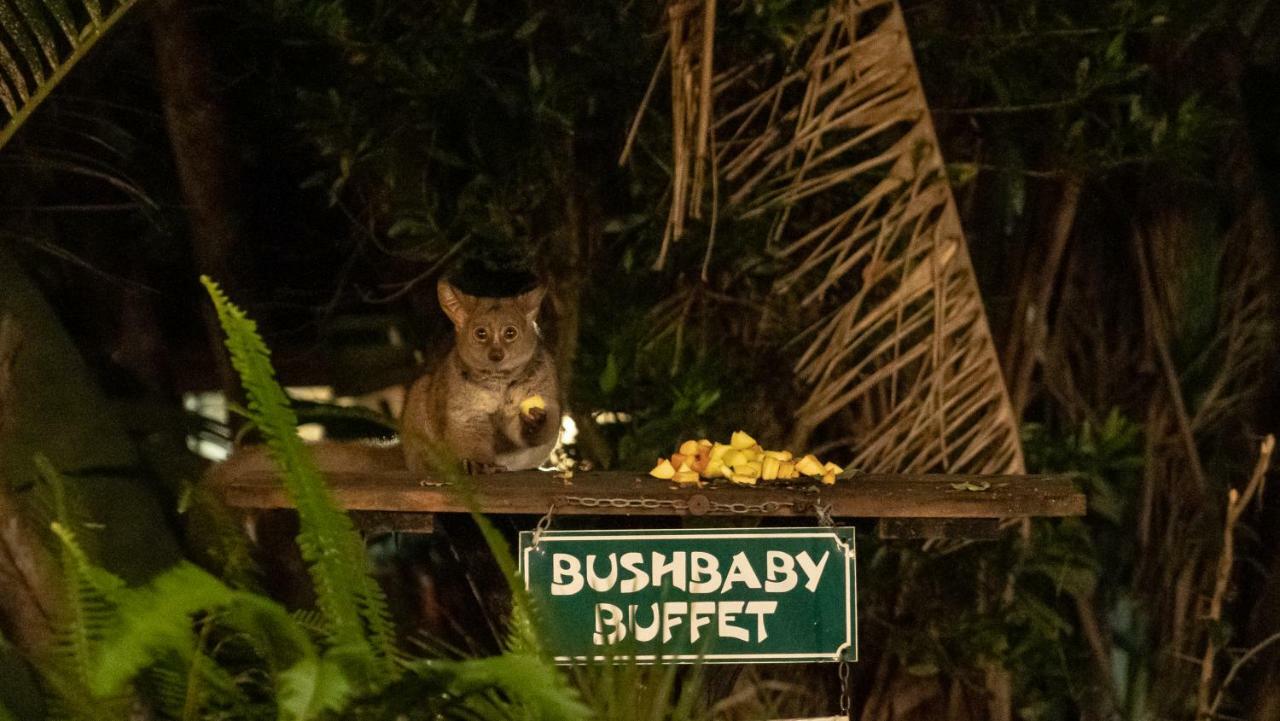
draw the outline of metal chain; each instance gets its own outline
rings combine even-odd
[[[838,673],[841,687],[840,704],[841,718],[852,721],[851,665],[849,661],[841,659],[839,663]],[[815,511],[819,525],[835,529],[837,525],[832,517],[830,504],[816,503]],[[855,555],[855,550],[838,535],[834,539],[844,550],[846,554],[851,556]],[[842,646],[840,651],[842,656],[845,648]]]
[[[556,507],[556,502],[553,501],[544,515],[540,518],[535,527],[532,538],[532,547],[537,548],[543,534],[550,528],[552,517]]]
[[[830,504],[826,504],[816,503],[814,507],[815,512],[819,525],[833,529],[838,528],[831,513],[831,508]],[[835,535],[835,541],[845,552],[848,557],[856,557],[856,553],[855,548],[838,535]]]
[[[732,503],[728,504],[716,502],[711,503],[712,510],[722,511],[734,514],[740,514],[773,513],[783,507],[794,507],[795,504],[791,502],[779,502],[770,501],[759,504],[737,503]]]
[[[852,698],[851,687],[851,664],[847,661],[841,660],[839,664],[838,672],[841,686],[840,705],[841,718],[846,719],[851,719]]]
[[[565,504],[589,508],[643,509],[653,510],[663,508],[668,508],[679,511],[687,511],[691,509],[691,502],[683,499],[624,498],[616,497],[601,498],[592,497],[567,496],[562,499]],[[761,503],[725,503],[708,500],[706,511],[743,515],[774,513],[783,507],[794,507],[795,503],[788,501],[768,501]]]
[[[831,508],[830,504],[815,503],[814,508],[817,518],[819,524],[826,527],[830,527],[834,528],[836,525],[831,514]]]
[[[611,508],[642,508],[646,509],[669,508],[677,510],[685,510],[689,506],[686,501],[673,499],[669,500],[664,500],[645,498],[603,498],[568,496],[563,499],[567,505],[579,506],[590,508],[606,507]]]

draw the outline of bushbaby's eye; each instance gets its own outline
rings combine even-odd
[[[474,335],[477,340],[482,341],[486,341],[489,335],[487,329],[483,327],[479,327],[474,330]]]
[[[511,341],[515,340],[518,334],[518,330],[513,326],[506,326],[503,330],[503,336],[507,341]]]

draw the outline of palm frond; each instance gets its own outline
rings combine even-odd
[[[796,340],[805,344],[793,372],[808,394],[796,412],[792,445],[806,446],[813,431],[839,413],[853,416],[852,466],[867,471],[1019,472],[1024,468],[1019,436],[902,15],[896,0],[838,0],[816,14],[801,38],[785,53],[765,56],[719,73],[713,85],[718,116],[712,127],[712,168],[720,174],[721,218],[768,223],[766,250],[785,264],[773,291],[810,323]]]
[[[85,0],[69,3],[65,0],[0,0],[0,26],[5,32],[0,34],[0,148],[1,150],[38,107],[107,32],[137,4],[138,0],[106,0],[105,6],[98,0]]]

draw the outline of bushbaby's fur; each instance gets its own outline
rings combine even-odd
[[[466,295],[444,280],[437,285],[440,304],[455,326],[455,344],[446,358],[429,374],[416,381],[409,390],[401,420],[401,440],[408,468],[419,473],[429,469],[436,458],[450,456],[483,470],[519,470],[537,467],[548,457],[557,440],[561,415],[555,363],[539,337],[536,320],[545,290],[541,287],[511,298],[485,298]],[[541,396],[546,406],[521,412],[520,403],[531,396]]]

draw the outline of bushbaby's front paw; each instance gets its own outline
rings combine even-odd
[[[520,419],[522,435],[527,439],[536,436],[546,426],[548,417],[545,409],[536,407],[532,407],[524,411],[520,414]]]

